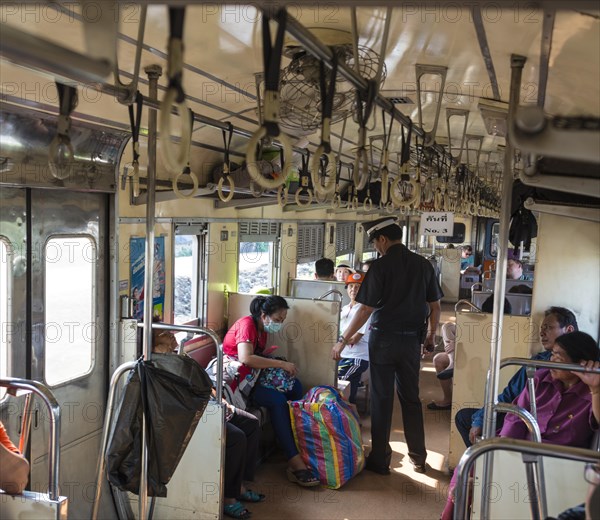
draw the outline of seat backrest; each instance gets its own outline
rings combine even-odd
[[[211,359],[213,359],[216,355],[216,350],[215,345],[211,338],[207,336],[199,336],[187,341],[184,345],[184,351],[203,368],[206,368]]]

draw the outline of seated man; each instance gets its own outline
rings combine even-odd
[[[523,264],[520,260],[516,259],[509,259],[507,262],[507,268],[506,275],[508,280],[523,280]]]
[[[441,402],[433,401],[426,406],[431,410],[450,410],[452,403],[452,394],[454,357],[456,329],[456,323],[450,321],[442,324],[442,335],[445,353],[439,353],[434,356],[433,362],[439,382],[443,392],[443,398]],[[482,311],[486,313],[493,313],[493,294],[486,299],[482,306]],[[505,297],[504,308],[504,314],[511,314],[512,309],[509,301]]]
[[[315,273],[314,277],[316,280],[335,281],[336,279],[334,275],[335,265],[333,261],[327,258],[321,258],[315,262]]]
[[[25,488],[27,484],[29,475],[29,463],[21,454],[17,447],[11,441],[2,422],[0,422],[0,489],[9,494],[20,494]]]
[[[549,361],[555,340],[561,335],[578,330],[578,325],[575,315],[568,309],[561,307],[550,307],[544,314],[544,319],[540,328],[540,341],[544,349],[541,353],[534,355],[531,359]],[[464,408],[457,412],[455,419],[456,426],[466,446],[471,446],[482,432],[484,409]],[[527,379],[525,367],[521,367],[510,380],[506,388],[498,397],[498,402],[511,403],[525,387]],[[497,428],[501,428],[504,420],[504,414],[497,414]]]
[[[474,266],[474,262],[473,251],[472,246],[468,245],[464,245],[461,249],[461,256],[460,273],[463,274],[466,272],[480,273],[479,268]]]

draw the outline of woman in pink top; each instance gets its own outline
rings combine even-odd
[[[588,373],[549,369],[538,369],[534,375],[537,415],[537,420],[542,438],[542,442],[567,446],[589,448],[594,432],[599,428],[600,414],[600,375]],[[588,368],[600,368],[598,345],[592,337],[583,332],[578,331],[565,334],[556,338],[552,350],[551,361],[569,364],[579,364]],[[530,440],[529,432],[524,422],[515,414],[507,414],[499,436]],[[451,480],[448,500],[440,520],[452,520],[454,507],[453,499],[456,473]],[[530,410],[530,395],[526,386],[513,403],[527,410]]]
[[[223,341],[223,350],[224,354],[241,362],[232,389],[240,388],[242,395],[251,396],[255,404],[268,409],[275,434],[285,453],[288,462],[287,475],[290,481],[306,487],[319,485],[319,481],[305,465],[298,451],[293,437],[287,400],[296,400],[302,398],[303,390],[300,381],[295,379],[293,388],[285,393],[273,388],[266,387],[257,382],[259,370],[267,368],[281,368],[294,377],[297,373],[297,368],[294,363],[279,359],[260,356],[264,352],[268,333],[274,334],[280,331],[287,315],[288,305],[285,299],[279,296],[257,296],[250,304],[250,315],[239,319],[227,332]]]

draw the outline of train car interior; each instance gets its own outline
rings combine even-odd
[[[0,421],[30,468],[22,494],[0,489],[0,518],[113,519],[219,519],[228,513],[225,491],[227,400],[225,336],[260,296],[281,295],[289,307],[280,331],[268,334],[265,348],[294,366],[305,391],[328,386],[347,404],[351,385],[340,378],[332,351],[341,334],[341,310],[353,304],[347,273],[368,274],[380,254],[362,225],[387,216],[401,228],[404,247],[429,260],[443,294],[433,353],[423,352],[419,379],[428,454],[425,474],[411,466],[400,404],[395,401],[390,438],[392,456],[389,476],[362,470],[342,486],[300,487],[286,477],[286,460],[277,439],[275,417],[258,404],[247,408],[261,423],[254,489],[267,499],[243,505],[260,519],[438,519],[452,487],[456,519],[553,518],[588,499],[587,518],[600,517],[600,455],[597,439],[586,447],[545,443],[536,412],[498,402],[497,396],[522,366],[532,395],[541,370],[594,377],[600,368],[531,358],[553,345],[542,342],[548,309],[559,306],[573,312],[579,329],[598,343],[600,327],[600,8],[591,0],[442,1],[344,0],[334,2],[157,0],[0,1]],[[206,396],[180,447],[163,449],[178,454],[163,494],[156,491],[154,478],[162,469],[148,409],[146,371],[164,362],[152,350],[155,331],[172,332],[193,389],[212,375],[213,396]],[[133,387],[143,386],[131,425],[134,484],[120,487],[111,475],[111,452]],[[371,450],[372,374],[364,373],[351,416],[356,424],[361,461]],[[486,410],[478,442],[467,448],[455,421],[457,411],[471,407]],[[500,411],[518,415],[532,432],[526,440],[496,436],[496,419]],[[450,363],[442,373],[432,358],[448,348],[442,329],[449,322],[455,332]],[[345,274],[321,277],[314,263],[324,258]],[[592,385],[589,423],[597,430]]]

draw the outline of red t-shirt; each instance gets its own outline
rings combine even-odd
[[[258,354],[262,353],[265,347],[267,339],[267,335],[266,331],[259,333],[251,315],[238,319],[231,328],[227,332],[223,340],[223,350],[224,354],[239,360],[238,353],[238,344],[247,342],[253,344],[253,353]],[[246,376],[252,372],[252,369],[246,365],[242,365],[238,370],[239,380],[243,380]],[[238,384],[236,380],[231,386],[233,391],[237,388]]]
[[[20,452],[16,446],[12,442],[9,437],[3,424],[0,421],[0,444],[1,444],[10,451],[16,453],[20,455]]]
[[[225,354],[238,359],[238,344],[246,342],[251,343],[255,354],[259,354],[264,350],[267,339],[267,334],[264,330],[260,335],[251,315],[238,319],[231,328],[227,332],[223,340],[223,351]]]

